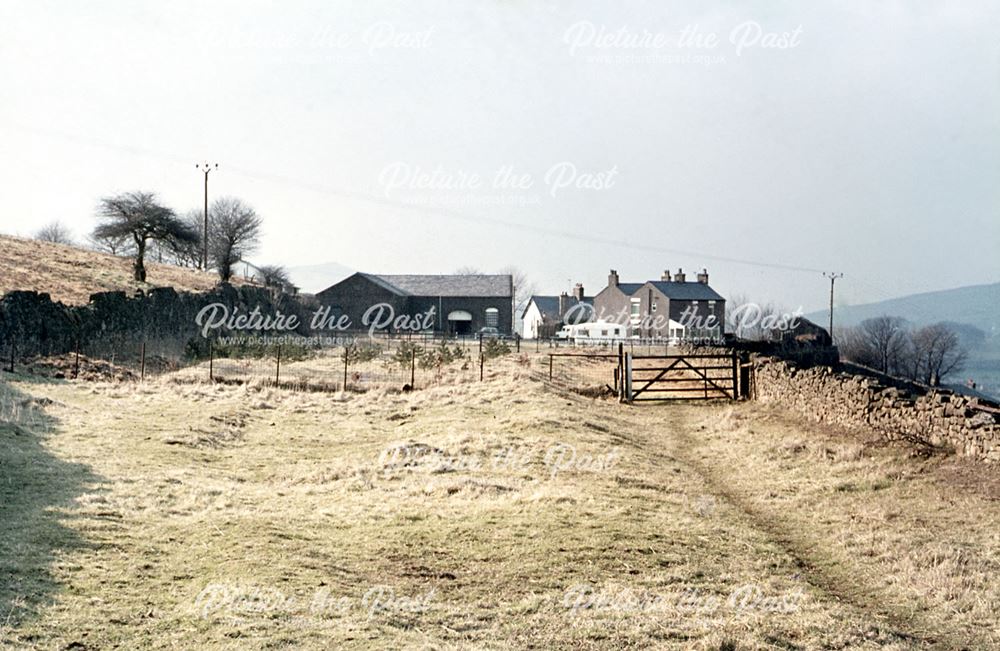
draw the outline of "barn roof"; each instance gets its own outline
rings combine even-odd
[[[361,275],[373,282],[400,295],[446,297],[499,297],[508,298],[512,296],[512,276],[508,274],[492,275],[475,275],[471,274],[453,275],[395,275],[362,273]]]

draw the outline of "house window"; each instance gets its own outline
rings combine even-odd
[[[633,319],[638,319],[640,316],[641,303],[641,299],[637,298],[633,298],[631,301],[631,309],[630,314]]]
[[[605,329],[601,331],[601,335],[603,336],[607,336],[608,334],[608,330]]]
[[[496,308],[487,308],[485,312],[485,322],[487,327],[498,327],[499,319],[499,310]]]

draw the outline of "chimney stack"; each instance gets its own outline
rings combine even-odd
[[[702,272],[697,275],[697,282],[703,284],[707,285],[709,282],[709,278],[707,270],[703,268]]]
[[[661,281],[665,281],[667,282],[671,281],[671,274],[668,266],[663,272],[660,279]]]
[[[560,294],[558,301],[558,316],[561,321],[563,314],[564,316],[568,309],[568,295],[565,291]]]
[[[682,270],[683,269],[679,268],[677,273],[674,277],[674,282],[678,282],[681,283],[685,282],[685,275]]]
[[[582,302],[584,297],[584,288],[581,283],[577,283],[574,287],[573,291],[573,295],[578,302]]]
[[[608,287],[617,287],[619,284],[619,278],[617,270],[611,269],[608,279]]]

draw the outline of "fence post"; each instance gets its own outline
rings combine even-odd
[[[214,381],[214,351],[213,340],[209,337],[209,354],[210,360],[209,371],[209,375],[210,381]]]
[[[519,336],[515,334],[516,350],[516,352],[520,353],[520,340],[521,340],[520,336]]]
[[[276,367],[275,382],[276,386],[280,386],[280,375],[281,353],[281,345],[277,343],[276,356]]]
[[[485,359],[484,355],[480,354],[480,381],[483,381],[484,377],[484,359]]]
[[[74,378],[78,378],[79,374],[80,358],[80,341],[79,336],[76,341],[75,355],[74,370]]]
[[[16,345],[12,340],[11,344],[9,366],[9,373],[15,373],[15,357]]]
[[[552,381],[553,377],[553,358],[554,356],[551,352],[549,355],[549,381]]]
[[[345,347],[344,356],[344,373],[343,377],[344,383],[344,391],[348,390],[347,389],[348,375],[348,371],[349,351]]]
[[[145,365],[146,351],[146,342],[142,342],[141,346],[140,355],[140,381],[144,380]]]
[[[478,343],[480,356],[482,355],[483,343],[483,338],[481,332],[478,337]]]
[[[411,368],[410,385],[411,389],[415,387],[415,367],[416,347],[411,352]]]

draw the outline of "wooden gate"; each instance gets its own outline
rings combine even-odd
[[[740,361],[735,350],[725,353],[704,353],[633,357],[629,354],[624,355],[622,360],[622,399],[626,402],[684,400],[739,399],[739,375]]]

